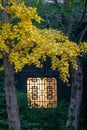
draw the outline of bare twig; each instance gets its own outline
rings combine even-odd
[[[85,4],[83,12],[81,17],[78,23],[80,25],[85,15],[87,6],[87,0],[85,0]]]

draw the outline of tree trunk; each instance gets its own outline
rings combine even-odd
[[[72,79],[71,88],[71,95],[69,107],[68,114],[68,118],[66,124],[66,130],[78,130],[79,117],[81,104],[82,98],[82,89],[83,85],[82,87],[83,79],[83,75],[81,65],[79,60],[77,57],[77,60],[78,70],[72,69],[71,67],[71,79],[72,77],[71,81]],[[66,26],[66,32],[65,32],[67,36],[71,39],[72,39],[71,33],[72,35],[72,28],[71,19],[70,17],[72,16],[67,16],[65,22],[66,20],[65,28]],[[64,0],[64,2],[66,5],[66,6],[71,2],[73,1],[71,0]]]
[[[9,130],[21,130],[19,117],[19,113],[17,101],[16,93],[14,81],[14,75],[13,68],[8,61],[8,57],[5,55],[3,58],[3,62],[5,70],[5,84],[6,98],[7,111],[9,124]]]
[[[66,125],[66,130],[69,130],[67,129],[72,130],[78,130],[78,126],[79,120],[80,109],[82,98],[82,86],[83,78],[82,71],[79,59],[77,57],[78,70],[76,70],[72,69],[72,74],[71,72],[72,76],[71,74],[72,78],[71,76],[72,80],[72,82],[71,95],[70,104],[68,114],[68,119]]]
[[[21,130],[19,115],[19,111],[17,101],[15,86],[14,78],[14,74],[12,64],[11,66],[8,60],[8,54],[5,54],[4,52],[3,61],[4,67],[5,71],[4,69],[5,75],[5,84],[6,96],[6,100],[7,110],[9,125],[9,130]],[[4,23],[9,23],[10,21],[10,19],[9,14],[7,14],[3,9],[1,16],[3,24]],[[3,8],[8,8],[8,0],[2,0],[2,5],[5,7]]]

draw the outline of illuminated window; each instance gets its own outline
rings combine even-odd
[[[55,78],[28,78],[27,83],[27,93],[29,100],[30,98],[31,104],[31,108],[55,108],[57,105],[57,98],[58,100],[57,93],[57,82]]]

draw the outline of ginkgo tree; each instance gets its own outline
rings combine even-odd
[[[38,16],[36,8],[28,7],[26,7],[23,1],[11,0],[2,0],[1,5],[1,13],[2,11],[1,17],[2,19],[0,25],[0,58],[3,59],[3,65],[5,76],[5,80],[6,100],[7,109],[9,125],[9,130],[21,130],[21,128],[19,116],[19,112],[17,102],[15,86],[14,77],[14,72],[20,72],[26,63],[28,65],[34,64],[38,67],[42,67],[42,62],[40,61],[44,61],[46,60],[46,56],[49,56],[51,59],[52,66],[51,66],[53,70],[57,69],[59,70],[61,79],[66,82],[68,81],[69,73],[69,66],[71,63],[73,67],[77,69],[76,61],[76,57],[83,53],[87,51],[87,46],[84,42],[83,44],[78,46],[77,44],[69,40],[61,31],[50,29],[40,29],[36,27],[33,23],[33,20],[40,23],[43,19],[42,18]],[[13,22],[16,18],[17,20],[18,21],[14,22]]]

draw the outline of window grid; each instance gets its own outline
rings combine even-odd
[[[29,100],[30,98],[31,104],[31,108],[55,108],[57,105],[57,98],[58,100],[57,95],[57,82],[55,78],[28,78],[27,83],[27,93]]]

